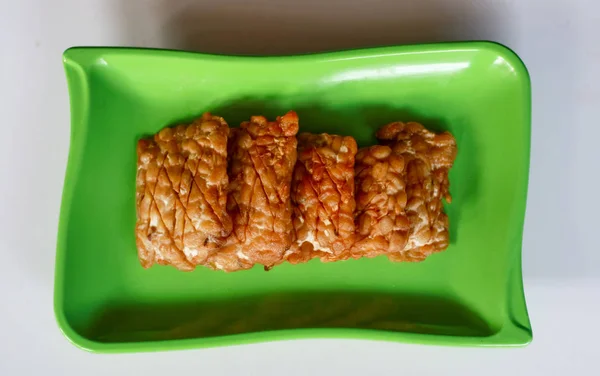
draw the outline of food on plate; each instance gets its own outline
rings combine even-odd
[[[420,261],[447,248],[449,243],[449,220],[443,209],[443,200],[451,201],[448,175],[457,154],[456,140],[449,132],[437,134],[414,122],[394,122],[381,127],[376,134],[380,144],[358,149],[356,141],[349,136],[303,133],[297,136],[299,125],[297,113],[291,111],[271,122],[262,116],[254,116],[237,128],[230,129],[224,119],[207,113],[191,124],[163,129],[152,138],[139,140],[137,148],[138,166],[136,187],[137,221],[135,229],[139,260],[146,269],[156,263],[188,271],[199,265],[228,272],[248,269],[259,263],[268,269],[285,261],[295,264],[318,258],[326,262],[384,255],[392,261]]]
[[[406,210],[410,225],[409,237],[404,252],[388,254],[391,261],[417,261],[425,259],[428,255],[446,249],[449,243],[449,220],[443,210],[442,199],[451,202],[449,190],[449,171],[453,164],[457,153],[456,141],[452,135],[448,132],[437,134],[426,129],[423,125],[413,122],[395,122],[382,127],[376,135],[379,140],[391,147],[393,155],[400,156],[404,159],[406,192],[407,197]]]
[[[293,208],[293,221],[296,238],[287,254],[286,259],[292,263],[304,262],[319,256],[322,261],[335,261],[344,257],[353,242],[355,201],[354,200],[354,159],[358,147],[353,137],[336,135],[303,133],[298,136],[298,158],[294,171],[291,196]]]
[[[233,219],[233,231],[225,246],[209,257],[207,264],[211,268],[229,271],[247,269],[256,264],[263,264],[267,269],[282,261],[285,253],[290,247],[293,239],[292,212],[290,193],[293,169],[296,162],[297,148],[298,117],[295,112],[291,111],[271,122],[262,116],[253,116],[250,121],[242,123],[240,128],[233,130],[229,146],[229,190],[227,209]]]
[[[356,228],[356,241],[351,252],[353,258],[368,257],[373,257],[384,254],[389,255],[402,252],[407,242],[409,231],[409,221],[405,212],[407,197],[405,182],[405,162],[402,155],[392,153],[390,146],[376,145],[360,149],[356,157],[355,172],[355,184],[356,212],[355,216]]]
[[[190,124],[163,129],[151,139],[141,139],[137,146],[138,161],[136,202],[137,206],[136,240],[140,262],[146,269],[155,263],[164,265],[170,264],[181,270],[192,270],[196,265],[204,263],[210,254],[218,250],[232,230],[232,221],[226,210],[228,181],[227,168],[227,143],[229,128],[223,118],[206,113],[202,117]]]

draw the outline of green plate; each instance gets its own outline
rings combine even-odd
[[[102,352],[144,351],[204,347],[283,339],[324,337],[380,339],[404,342],[455,345],[523,345],[531,342],[532,334],[524,298],[521,267],[521,247],[528,174],[530,139],[530,82],[525,66],[513,52],[500,45],[483,41],[380,48],[288,57],[235,57],[160,50],[108,48],[71,48],[64,53],[72,116],[71,141],[58,233],[54,308],[60,328],[74,344],[88,350]],[[326,264],[316,260],[303,265],[281,265],[266,273],[261,267],[230,274],[199,268],[190,274],[159,265],[145,271],[138,262],[134,237],[135,209],[136,140],[169,125],[190,120],[207,110],[222,116],[233,126],[257,113],[273,117],[290,109],[298,111],[302,131],[327,132],[354,136],[361,146],[374,144],[374,129],[394,120],[416,120],[435,130],[449,130],[455,135],[460,151],[450,175],[453,203],[445,206],[451,221],[451,244],[447,251],[432,256],[422,263],[391,263],[384,257]]]

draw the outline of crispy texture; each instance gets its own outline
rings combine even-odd
[[[296,239],[286,257],[289,262],[294,263],[305,262],[318,256],[323,261],[335,261],[346,253],[352,244],[355,227],[353,213],[355,208],[354,191],[354,161],[357,150],[356,141],[351,137],[323,134],[302,133],[298,137],[298,160],[295,167],[292,187],[293,221]]]
[[[141,139],[137,145],[138,161],[136,200],[137,206],[136,240],[140,262],[146,269],[155,263],[165,265],[170,264],[181,270],[192,270],[196,265],[204,263],[209,255],[223,245],[226,238],[232,230],[232,222],[226,210],[228,178],[227,173],[227,142],[229,127],[223,119],[207,113],[190,125],[163,129],[151,139]]]
[[[377,145],[358,150],[355,167],[356,181],[355,193],[356,201],[356,216],[357,240],[351,252],[353,258],[366,257],[374,257],[379,255],[397,253],[403,250],[408,238],[409,226],[408,219],[405,214],[405,208],[407,200],[404,179],[404,170],[405,164],[402,156],[394,154],[389,146]]]
[[[428,255],[445,250],[449,243],[449,223],[447,215],[443,211],[442,198],[451,203],[448,174],[454,162],[457,152],[456,142],[453,136],[447,132],[436,134],[424,128],[421,124],[413,122],[406,123],[396,122],[382,127],[377,133],[377,138],[383,142],[390,145],[394,154],[404,157],[406,165],[406,183],[407,201],[406,212],[410,222],[410,234],[404,252],[388,256],[394,261],[419,261],[425,259]]]
[[[247,269],[258,263],[268,268],[282,261],[285,253],[291,246],[293,232],[290,190],[293,168],[296,162],[297,148],[298,117],[295,112],[291,111],[271,123],[263,116],[253,116],[249,122],[242,123],[239,129],[235,130],[230,142],[230,151],[229,168],[230,182],[227,208],[233,219],[233,232],[224,248],[209,258],[207,265],[211,268],[232,271]]]

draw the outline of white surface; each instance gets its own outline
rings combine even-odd
[[[600,5],[599,1],[487,0],[317,0],[293,1],[289,0],[229,1],[130,0],[98,1],[1,1],[0,6],[0,112],[2,119],[0,142],[0,285],[1,298],[0,375],[40,374],[123,375],[138,372],[145,375],[182,374],[327,374],[458,374],[462,375],[553,374],[599,375],[600,369],[597,363],[600,308],[600,249],[598,242],[600,172],[598,110],[600,103]],[[61,59],[62,50],[74,45],[129,45],[194,49],[212,52],[292,52],[450,39],[492,39],[512,47],[523,59],[531,72],[533,91],[533,129],[530,184],[524,244],[524,267],[526,292],[535,341],[525,349],[474,349],[415,346],[381,342],[324,340],[291,341],[224,348],[152,354],[116,355],[93,355],[76,349],[63,338],[55,323],[52,310],[53,273],[56,230],[69,138],[69,106]]]

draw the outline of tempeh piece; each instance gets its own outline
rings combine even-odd
[[[407,199],[403,177],[405,164],[402,156],[393,154],[390,146],[377,145],[360,149],[356,157],[355,171],[356,213],[355,219],[357,230],[357,239],[352,250],[352,258],[373,257],[384,254],[389,254],[401,252],[406,244],[409,230],[409,223],[405,213],[405,207]]]
[[[377,138],[390,145],[394,154],[404,157],[406,165],[407,203],[406,210],[410,223],[411,231],[404,252],[390,256],[392,261],[419,261],[431,254],[445,250],[449,243],[449,224],[447,215],[443,212],[442,197],[450,204],[449,182],[448,173],[454,162],[457,152],[456,142],[453,136],[447,132],[436,134],[424,128],[421,124],[413,122],[406,123],[395,122],[382,127],[377,133]]]
[[[192,270],[196,265],[205,263],[208,256],[222,245],[232,229],[231,219],[226,210],[228,178],[227,173],[227,140],[230,129],[224,119],[207,113],[190,125],[163,129],[151,139],[143,139],[138,142],[137,207],[136,240],[140,262],[146,268],[155,263],[165,265],[170,264],[181,270]]]
[[[305,262],[315,257],[320,257],[322,261],[335,261],[347,255],[347,250],[352,246],[354,231],[354,211],[355,207],[354,192],[354,161],[357,150],[357,144],[353,137],[336,135],[303,133],[298,136],[298,160],[295,167],[292,188],[293,220],[296,238],[286,258],[291,263]]]
[[[253,116],[249,122],[244,122],[231,139],[229,165],[230,184],[227,208],[233,219],[233,232],[226,246],[209,259],[208,266],[218,270],[233,271],[250,268],[257,263],[269,268],[282,261],[285,253],[291,246],[293,232],[290,193],[291,180],[297,154],[297,146],[298,118],[295,112],[291,111],[271,123],[264,116]]]

